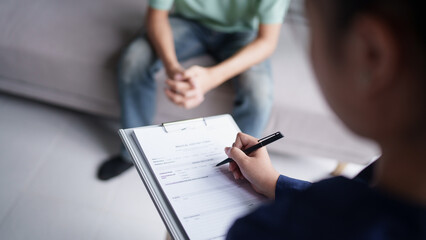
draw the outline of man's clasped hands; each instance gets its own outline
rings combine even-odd
[[[166,68],[166,71],[168,78],[166,82],[165,94],[172,102],[179,106],[189,109],[193,108],[199,105],[204,101],[204,97],[206,93],[215,87],[215,80],[217,79],[214,75],[214,71],[212,68],[197,66],[193,66],[185,70],[182,66],[178,65],[179,66]]]

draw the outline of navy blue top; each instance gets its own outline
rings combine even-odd
[[[412,204],[386,194],[378,189],[370,187],[368,183],[371,179],[373,166],[370,166],[352,180],[342,177],[336,177],[315,183],[311,183],[286,177],[281,175],[277,181],[276,194],[276,200],[259,208],[245,217],[238,219],[231,228],[226,239],[421,239],[426,240],[426,208]]]

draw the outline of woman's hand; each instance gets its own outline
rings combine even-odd
[[[232,148],[227,147],[224,152],[235,161],[229,164],[229,170],[232,171],[235,179],[247,179],[251,184],[255,191],[266,196],[271,199],[275,199],[275,191],[276,183],[280,174],[273,168],[268,154],[266,148],[263,147],[255,151],[249,155],[247,155],[242,151],[258,143],[258,139],[243,133],[238,133],[238,134]]]

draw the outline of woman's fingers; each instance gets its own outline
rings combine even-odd
[[[234,177],[237,181],[239,179],[241,180],[245,179],[239,168],[237,168],[233,171],[232,172],[232,173]]]
[[[234,162],[233,161],[229,163],[229,170],[232,171],[233,171],[239,166]]]
[[[229,163],[229,171],[231,171],[235,179],[245,179],[243,173],[242,175],[241,171],[238,166],[234,161],[233,161]]]
[[[238,166],[242,166],[243,165],[245,160],[248,158],[246,154],[239,148],[238,147],[234,147],[230,148],[228,147],[226,148],[225,149],[225,153],[231,158],[235,161]]]
[[[247,134],[241,132],[239,133],[238,133],[234,144],[233,146],[243,150],[254,145],[258,143],[258,139]]]

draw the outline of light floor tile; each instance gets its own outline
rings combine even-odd
[[[45,158],[62,132],[65,125],[61,120],[61,113],[45,106],[41,104],[31,104],[27,101],[11,97],[4,97],[5,105],[2,109],[2,113],[0,116],[0,172],[1,179],[0,184],[0,203],[0,223],[7,213],[8,210],[21,192],[25,190],[30,181],[34,177]]]
[[[124,239],[128,240],[137,239],[160,239],[158,240],[166,239],[166,230],[161,220],[153,219],[149,219],[149,217],[143,214],[136,216],[132,216],[117,214],[111,214],[106,215],[103,222],[102,222],[96,235],[95,239],[100,240],[107,240]]]
[[[16,240],[27,239],[42,240],[49,239],[76,240],[93,239],[100,220],[105,215],[102,211],[73,203],[74,202],[63,201],[50,197],[34,194],[24,194],[12,211],[12,213],[6,222],[0,226],[0,239],[12,239]]]
[[[140,239],[142,235],[146,239],[160,239],[165,237],[166,229],[155,207],[136,170],[133,168],[121,176],[120,177],[120,184],[112,200],[106,207],[106,210],[109,214],[100,226],[97,239],[115,239],[122,235],[126,239]]]

